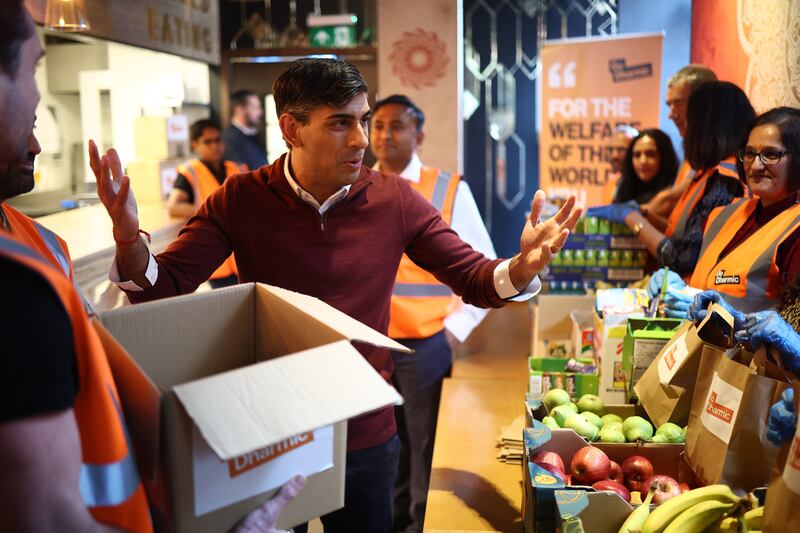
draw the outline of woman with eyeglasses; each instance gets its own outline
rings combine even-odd
[[[787,107],[779,107],[760,115],[748,129],[746,141],[738,151],[737,172],[748,185],[753,195],[712,211],[706,222],[700,255],[689,283],[693,288],[716,291],[700,298],[706,306],[711,301],[719,301],[721,292],[739,323],[744,321],[743,314],[766,310],[777,306],[785,287],[797,281],[800,273],[800,205],[797,200],[800,186],[800,110]],[[690,301],[678,301],[674,298],[667,302],[673,316],[685,316]],[[670,289],[681,284],[676,280],[670,280]]]

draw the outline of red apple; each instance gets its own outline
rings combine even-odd
[[[626,487],[631,491],[639,491],[643,494],[648,493],[643,488],[643,483],[653,476],[654,472],[652,464],[647,458],[637,455],[629,457],[623,461],[621,466],[624,477]]]
[[[610,461],[611,469],[609,475],[609,479],[616,482],[620,484],[624,484],[624,477],[621,466],[617,462],[613,461]]]
[[[608,478],[611,466],[609,459],[603,451],[593,446],[587,446],[580,449],[573,457],[571,461],[571,474],[574,481],[581,484],[590,485],[595,482]]]
[[[558,454],[554,452],[541,450],[533,455],[530,462],[538,463],[542,462],[551,464],[559,468],[562,472],[566,470],[564,463],[562,459]]]
[[[652,485],[655,489],[652,502],[658,505],[677,495],[681,494],[681,490],[677,481],[669,476],[663,475],[655,475],[648,479],[643,486],[643,493],[648,493]]]
[[[563,481],[566,477],[566,474],[560,469],[556,466],[549,463],[543,462],[537,462],[533,464],[535,464],[546,470],[557,477]]]
[[[599,491],[612,491],[616,492],[619,496],[627,502],[630,503],[631,498],[630,493],[626,488],[626,487],[619,483],[611,480],[602,480],[594,483],[592,487]]]
[[[679,486],[681,490],[681,492],[687,492],[691,490],[690,486],[686,483],[679,483]]]

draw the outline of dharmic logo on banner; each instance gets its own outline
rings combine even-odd
[[[638,65],[626,66],[626,59],[611,59],[609,62],[609,70],[615,83],[652,77],[653,73],[653,68],[652,63],[643,63]]]

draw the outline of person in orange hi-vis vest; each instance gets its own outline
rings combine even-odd
[[[699,296],[701,302],[719,301],[724,298],[724,303],[737,320],[737,331],[744,326],[744,315],[777,307],[785,288],[793,284],[800,273],[800,205],[797,200],[800,187],[800,159],[795,154],[800,153],[800,110],[781,106],[759,116],[746,136],[746,143],[738,150],[739,172],[754,195],[715,209],[707,218],[700,256],[689,283],[694,288],[709,291]],[[671,315],[686,318],[689,303],[675,301],[667,308]]]
[[[189,218],[193,216],[199,206],[230,176],[247,172],[247,165],[223,159],[224,146],[219,125],[210,120],[202,119],[193,123],[190,128],[190,139],[192,149],[198,157],[177,167],[177,176],[168,200],[168,208],[171,215]],[[214,288],[229,286],[238,283],[236,263],[232,254],[211,276],[208,283]]]
[[[395,530],[421,531],[425,510],[431,466],[433,443],[442,381],[450,372],[453,348],[463,341],[485,316],[488,311],[462,303],[449,288],[404,255],[401,261],[391,301],[390,336],[417,351],[414,355],[392,353],[395,366],[393,382],[406,400],[403,406],[397,408],[398,432],[402,445],[395,495]],[[468,186],[458,175],[423,165],[416,151],[423,141],[424,113],[405,95],[392,95],[375,104],[371,126],[371,147],[377,158],[375,170],[396,174],[404,178],[441,213],[442,218],[473,248],[491,258],[496,257],[495,251]]]
[[[0,232],[0,291],[6,304],[0,314],[0,336],[3,340],[4,371],[0,375],[0,472],[0,514],[3,530],[18,533],[49,531],[87,531],[147,533],[153,530],[147,498],[139,474],[123,416],[119,397],[101,339],[89,320],[80,295],[49,248],[36,241],[31,247],[6,230]],[[14,197],[31,184],[32,155],[37,151],[32,131],[39,94],[34,78],[35,67],[43,52],[35,27],[21,0],[10,0],[0,3],[0,119],[5,127],[0,129],[0,200]],[[280,491],[279,496],[247,515],[235,528],[236,533],[253,532],[277,533],[275,527],[280,511],[303,487],[304,479],[297,476]],[[14,229],[24,225],[25,219],[13,218]]]
[[[55,233],[7,204],[7,200],[30,191],[34,186],[34,159],[41,152],[41,147],[34,133],[31,132],[28,139],[28,152],[26,158],[16,165],[0,165],[0,180],[4,185],[0,193],[0,230],[8,232],[14,238],[37,250],[40,254],[58,269],[73,283],[80,293],[75,277],[67,244]],[[88,312],[92,312],[92,307],[88,300],[81,294]]]
[[[693,91],[705,83],[718,80],[716,74],[706,66],[699,64],[689,64],[673,74],[668,81],[666,103],[669,109],[669,117],[675,125],[681,138],[685,137],[687,122],[687,107],[689,97]],[[672,187],[661,192],[641,208],[643,214],[659,231],[664,231],[667,225],[667,219],[684,190],[696,173],[685,158],[678,171]]]
[[[714,208],[727,205],[747,191],[739,177],[736,167],[736,153],[749,125],[755,118],[755,113],[747,97],[740,88],[730,82],[709,82],[696,89],[689,98],[686,136],[684,140],[685,155],[692,167],[699,169],[680,197],[669,218],[665,233],[660,231],[646,219],[635,202],[616,204],[588,209],[587,214],[626,224],[657,260],[660,266],[665,266],[686,280],[691,276],[700,254],[704,226],[709,214]]]

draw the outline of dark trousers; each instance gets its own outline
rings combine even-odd
[[[231,286],[238,284],[238,279],[237,275],[233,274],[233,275],[222,278],[208,280],[209,285],[214,289],[226,287]]]
[[[416,350],[413,355],[393,353],[394,365],[393,383],[404,399],[404,404],[395,408],[399,437],[402,444],[395,492],[395,503],[394,531],[421,532],[423,527],[432,463],[433,448],[443,379],[449,375],[452,367],[452,352],[443,330],[431,337],[423,339],[397,339],[403,344]]]
[[[385,443],[365,449],[347,453],[346,461],[345,500],[344,508],[321,517],[325,533],[391,533],[392,521],[393,488],[396,476],[400,449],[400,441],[396,435]],[[307,524],[294,528],[295,533],[307,533]]]

